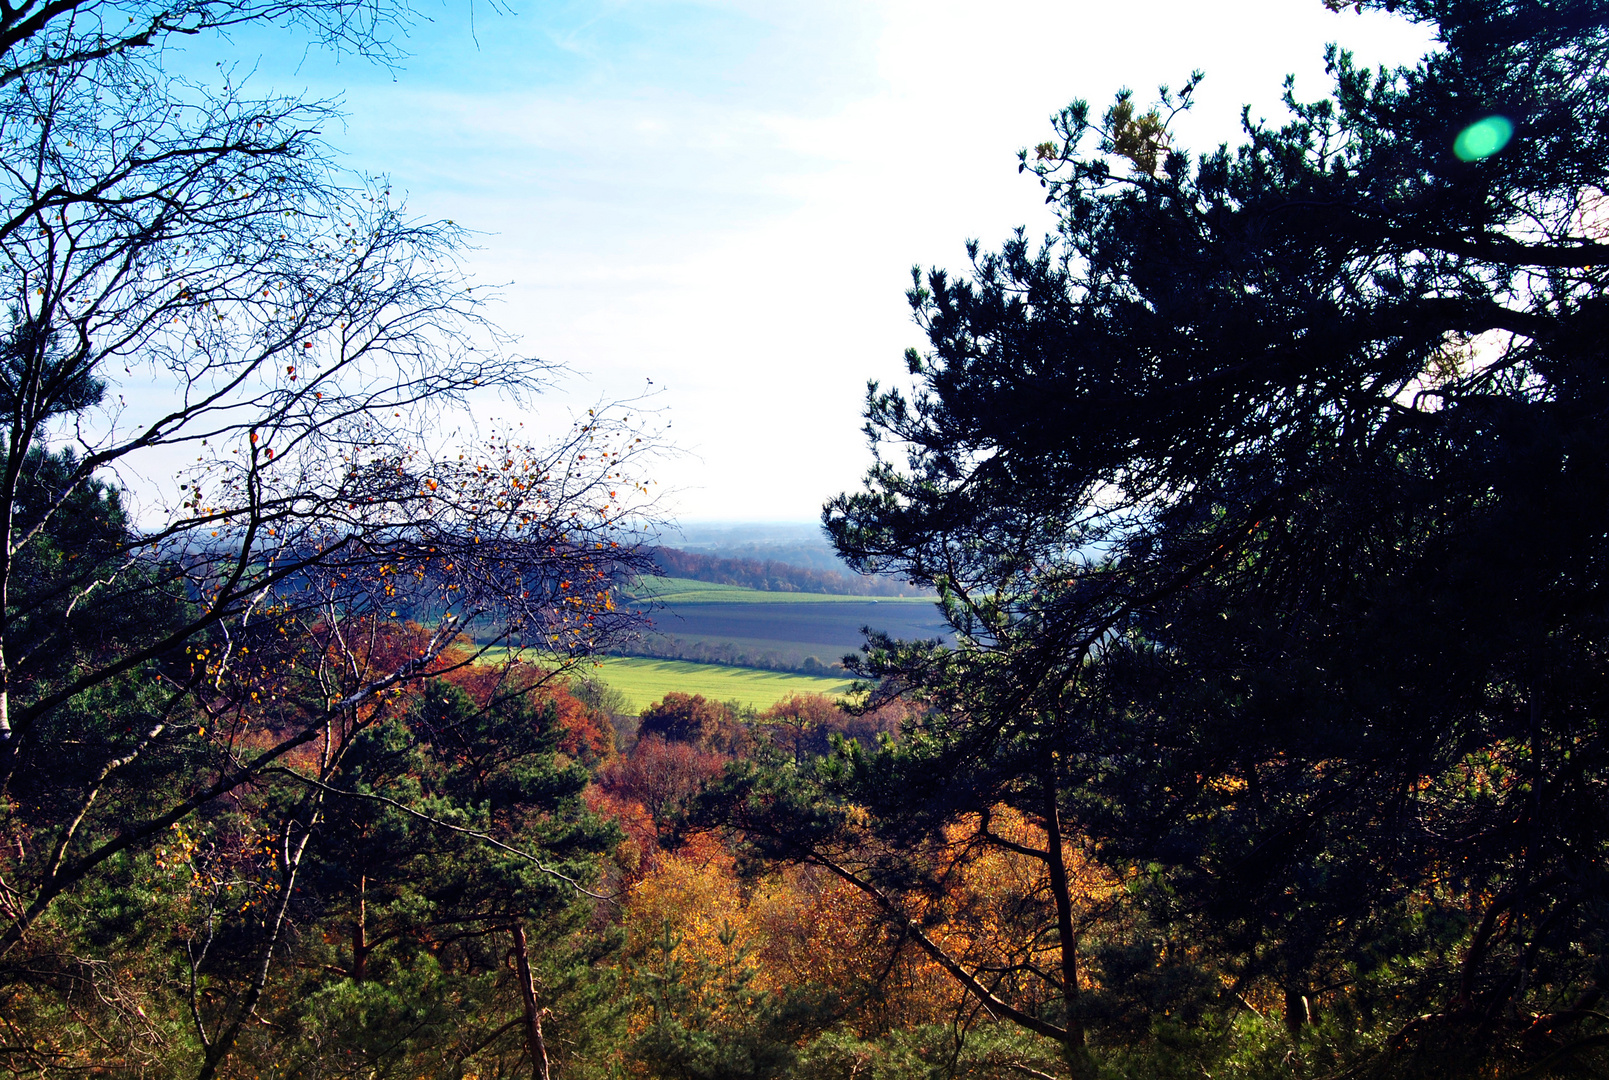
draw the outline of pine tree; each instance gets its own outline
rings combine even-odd
[[[879,457],[862,490],[833,500],[824,519],[841,553],[864,571],[894,571],[939,590],[958,643],[953,651],[873,640],[861,672],[928,707],[900,745],[845,756],[812,776],[733,779],[724,815],[775,856],[839,866],[917,938],[926,899],[945,886],[944,830],[971,821],[977,845],[1007,846],[978,822],[1003,805],[1037,821],[1049,886],[1022,940],[1046,951],[1008,971],[947,952],[953,975],[997,1015],[1061,1041],[1080,1072],[1143,1050],[1157,1069],[1188,1027],[1195,1057],[1238,1067],[1550,1075],[1602,1068],[1606,887],[1603,571],[1609,553],[1604,190],[1609,187],[1609,7],[1601,2],[1408,1],[1381,5],[1436,28],[1439,48],[1410,70],[1369,72],[1333,48],[1334,94],[1312,103],[1287,93],[1288,121],[1275,128],[1248,120],[1244,144],[1194,157],[1170,137],[1169,118],[1197,97],[1196,78],[1143,115],[1126,95],[1102,115],[1075,101],[1021,167],[1043,185],[1060,227],[1043,246],[1019,234],[993,252],[973,244],[969,273],[917,276],[910,297],[929,346],[908,356],[915,391],[872,389],[866,415]],[[1126,884],[1109,909],[1085,920],[1067,870],[1083,851]]]

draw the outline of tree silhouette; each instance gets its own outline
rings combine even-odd
[[[955,978],[997,1015],[1061,1041],[1079,1072],[1117,1045],[1169,1054],[1178,1018],[1214,1014],[1222,1024],[1284,1024],[1268,1036],[1344,1069],[1588,1070],[1602,1065],[1601,995],[1605,745],[1599,733],[1606,489],[1602,194],[1609,167],[1609,15],[1602,4],[1409,3],[1383,5],[1436,28],[1440,47],[1411,70],[1369,73],[1332,49],[1333,95],[1290,107],[1283,127],[1247,121],[1244,145],[1193,157],[1167,136],[1170,114],[1193,101],[1196,79],[1142,116],[1126,97],[1100,119],[1079,101],[1056,116],[1054,137],[1021,160],[1059,214],[1058,234],[1039,247],[1020,233],[994,252],[972,244],[970,273],[917,275],[910,296],[929,347],[907,356],[915,390],[873,388],[866,412],[878,457],[862,491],[834,499],[824,518],[840,552],[858,567],[936,586],[959,643],[954,650],[873,640],[860,673],[926,706],[900,746],[846,756],[806,777],[733,778],[725,815],[774,855],[838,868],[915,937],[923,902],[945,885],[944,831],[1008,805],[1034,824],[1053,898],[1022,939],[1055,945],[1035,974],[972,961],[927,935]],[[1085,923],[1068,844],[1129,883],[1111,912]],[[1496,115],[1513,140],[1460,138]]]

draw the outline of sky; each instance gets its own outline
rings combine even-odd
[[[501,286],[493,314],[526,354],[565,368],[566,378],[523,413],[504,402],[501,417],[555,432],[596,404],[639,399],[677,451],[655,462],[652,476],[671,516],[688,521],[811,521],[829,496],[855,488],[870,461],[860,417],[868,379],[900,383],[905,348],[923,344],[904,297],[913,265],[963,269],[968,238],[994,246],[1019,225],[1038,237],[1054,227],[1036,182],[1017,173],[1017,150],[1049,138],[1049,115],[1078,97],[1102,109],[1123,86],[1148,103],[1161,83],[1179,86],[1195,68],[1205,72],[1194,109],[1174,126],[1174,145],[1197,153],[1237,139],[1241,106],[1275,121],[1286,74],[1305,98],[1324,95],[1323,45],[1338,41],[1365,64],[1412,64],[1428,47],[1425,31],[1378,13],[1331,13],[1317,0],[1085,2],[906,0],[577,0],[494,9],[481,0],[420,6],[421,20],[399,43],[411,56],[395,68],[308,49],[291,33],[264,31],[187,45],[183,63],[204,72],[220,61],[250,75],[250,89],[343,98],[347,124],[328,135],[351,169],[389,176],[416,216],[451,219],[476,231],[465,265],[478,282]]]

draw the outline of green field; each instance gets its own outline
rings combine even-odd
[[[800,592],[773,592],[687,579],[654,577],[639,579],[631,592],[632,596],[671,605],[714,603],[883,603],[897,605],[922,604],[930,606],[934,603],[933,597],[876,597]]]
[[[837,696],[848,691],[852,680],[717,665],[632,657],[607,657],[596,667],[585,665],[576,670],[579,676],[598,680],[619,691],[628,699],[630,711],[638,712],[671,691],[701,695],[708,699],[739,702],[763,710],[792,694],[819,693]]]

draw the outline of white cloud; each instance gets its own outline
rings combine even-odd
[[[1121,85],[1147,100],[1158,82],[1180,83],[1194,67],[1207,70],[1196,111],[1177,125],[1181,143],[1198,150],[1237,138],[1240,104],[1275,117],[1283,75],[1297,72],[1299,94],[1323,94],[1322,45],[1332,38],[1357,46],[1362,61],[1409,62],[1423,51],[1424,32],[1384,17],[1329,14],[1317,0],[1206,5],[885,0],[882,4],[730,2],[576,4],[478,27],[486,51],[445,55],[395,84],[374,82],[352,91],[351,156],[370,170],[393,172],[418,211],[458,219],[485,234],[469,262],[482,281],[510,281],[500,315],[531,352],[589,374],[568,401],[633,395],[652,378],[673,421],[672,434],[692,452],[663,475],[688,518],[809,519],[825,497],[855,484],[867,460],[857,415],[866,378],[899,378],[903,347],[921,344],[902,297],[911,264],[960,266],[966,237],[995,243],[1020,223],[1039,233],[1051,226],[1036,185],[1015,172],[1015,150],[1046,137],[1048,115],[1077,95],[1101,107]],[[519,61],[519,37],[557,44],[563,57]]]

